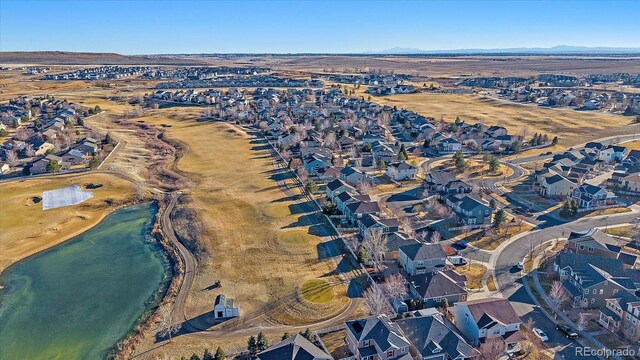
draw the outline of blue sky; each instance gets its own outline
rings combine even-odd
[[[125,54],[268,52],[273,53],[318,52],[336,53],[378,51],[395,47],[437,50],[475,48],[542,47],[561,45],[628,47],[640,47],[640,1],[340,1],[50,1],[0,0],[0,51],[60,50],[64,51],[115,52]]]

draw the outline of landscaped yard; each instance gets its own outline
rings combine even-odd
[[[631,225],[627,225],[625,226],[621,226],[611,227],[604,229],[605,232],[611,235],[623,237],[628,237],[632,235],[632,227]]]
[[[624,207],[616,207],[614,208],[610,208],[599,210],[597,210],[586,213],[587,214],[583,216],[581,216],[586,218],[591,217],[605,215],[610,215],[614,214],[630,212],[632,210],[631,209]],[[577,215],[580,216],[580,214]]]
[[[487,268],[484,265],[471,263],[461,266],[455,268],[456,271],[463,275],[467,276],[467,289],[482,289],[482,280],[487,272]]]

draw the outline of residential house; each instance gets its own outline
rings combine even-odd
[[[32,143],[32,146],[36,156],[41,156],[45,155],[49,150],[53,151],[54,149],[54,145],[48,142],[41,140],[37,140]]]
[[[616,296],[606,300],[606,307],[599,309],[600,312],[598,321],[600,325],[613,332],[621,331],[632,338],[640,335],[640,298],[635,294],[627,292],[622,292]]]
[[[312,343],[300,334],[295,334],[261,352],[256,355],[258,360],[334,360],[331,356]]]
[[[406,245],[399,248],[399,265],[406,270],[405,271],[411,275],[416,275],[423,274],[434,271],[439,271],[444,269],[446,261],[446,256],[440,244],[434,243],[425,243],[417,242],[410,245]]]
[[[331,166],[331,157],[321,153],[315,153],[305,157],[303,160],[303,166],[309,175],[316,175],[320,171],[325,169]]]
[[[239,308],[237,304],[233,299],[229,298],[222,294],[219,294],[215,300],[213,311],[215,319],[224,319],[231,318],[239,316]]]
[[[631,174],[621,179],[621,185],[623,186],[625,191],[628,191],[636,193],[640,193],[640,173],[634,173],[636,174]]]
[[[386,175],[392,179],[396,181],[410,180],[415,179],[417,171],[416,167],[413,166],[405,162],[396,162],[398,163],[393,163],[388,166],[386,170]]]
[[[540,195],[547,197],[566,197],[572,195],[573,191],[577,186],[575,183],[558,174],[549,176],[543,177],[540,183]]]
[[[399,231],[399,223],[398,219],[394,218],[381,218],[375,215],[367,214],[362,217],[358,223],[359,229],[359,235],[364,238],[373,231],[377,231],[384,235],[395,232]]]
[[[335,203],[339,211],[343,214],[345,213],[345,209],[347,205],[355,202],[362,201],[368,202],[372,200],[369,195],[362,195],[355,192],[344,191],[335,197]]]
[[[411,295],[418,298],[422,299],[424,307],[442,307],[444,299],[450,305],[467,300],[466,276],[460,274],[453,270],[445,270],[443,271],[437,271],[424,274],[406,277],[408,282]]]
[[[447,137],[442,139],[437,143],[437,145],[438,151],[444,153],[450,153],[459,151],[462,147],[462,143],[456,139],[451,137]]]
[[[377,202],[365,201],[356,201],[345,206],[344,214],[350,223],[354,224],[366,214],[379,216],[381,211]]]
[[[362,171],[352,167],[348,166],[341,170],[340,175],[340,179],[354,186],[367,180],[367,175]]]
[[[446,197],[445,201],[457,214],[461,223],[467,225],[487,225],[492,222],[493,210],[487,205],[467,195],[458,194],[460,195],[451,195]]]
[[[335,203],[336,197],[339,194],[343,192],[356,193],[356,189],[352,186],[339,179],[337,179],[332,181],[326,185],[326,193],[327,197],[330,201]]]
[[[596,208],[604,206],[611,205],[616,203],[616,198],[615,194],[601,187],[585,183],[575,189],[572,194],[572,197],[577,203],[580,208]]]
[[[0,174],[5,175],[3,174],[7,174],[10,170],[10,167],[8,163],[0,162]]]
[[[417,312],[418,316],[401,319],[396,322],[419,355],[419,359],[430,360],[450,360],[473,359],[478,358],[480,353],[467,342],[457,328],[445,317],[441,313],[436,312],[426,315],[421,315]]]
[[[393,323],[385,314],[365,319],[355,320],[346,322],[346,336],[345,341],[351,353],[355,355],[355,359],[364,360],[413,360],[415,357],[410,352],[411,344],[398,325]]]
[[[569,251],[579,254],[590,255],[614,259],[618,258],[624,246],[624,242],[620,241],[601,230],[596,228],[595,228],[582,232],[571,232],[569,235],[566,247]]]
[[[555,257],[554,264],[554,269],[559,275],[563,286],[571,296],[572,306],[583,308],[598,308],[605,307],[607,299],[615,297],[623,291],[627,291],[633,293],[638,290],[637,284],[640,280],[640,270],[625,269],[623,260],[566,252],[562,252]]]
[[[456,303],[453,307],[449,308],[454,318],[454,322],[456,326],[471,342],[474,346],[478,346],[487,339],[499,336],[503,339],[508,348],[515,345],[519,342],[525,339],[520,331],[521,321],[508,299],[489,298],[476,300]]]
[[[437,170],[439,171],[435,171],[429,172],[424,176],[423,186],[432,192],[439,192],[443,190],[446,184],[450,183],[451,181],[455,180],[455,176],[451,173]]]

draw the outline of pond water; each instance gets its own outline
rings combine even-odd
[[[170,265],[160,245],[149,237],[152,220],[157,210],[155,204],[147,203],[118,210],[108,216],[96,226],[83,234],[55,247],[26,259],[8,268],[0,277],[0,359],[96,359],[105,358],[116,343],[130,332],[140,318],[145,315],[164,293],[171,275]]]

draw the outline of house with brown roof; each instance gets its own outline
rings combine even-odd
[[[486,298],[475,300],[457,303],[448,310],[452,313],[456,327],[470,340],[473,345],[478,346],[487,339],[499,336],[503,339],[508,348],[515,345],[519,342],[525,339],[519,328],[522,323],[508,299]]]

